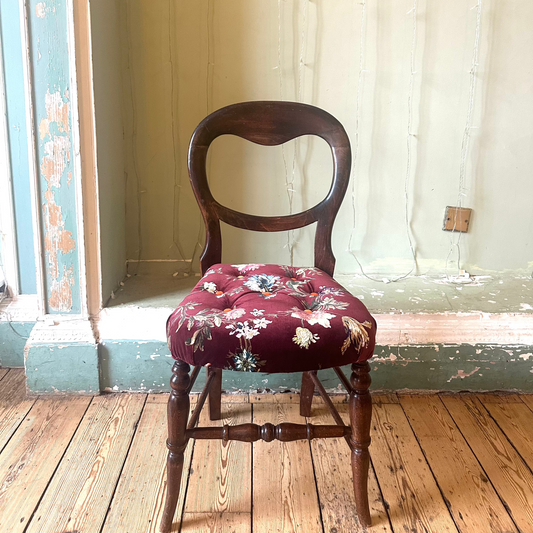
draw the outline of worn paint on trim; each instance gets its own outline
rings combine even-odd
[[[72,183],[74,168],[72,148],[72,104],[70,96],[70,80],[67,17],[67,0],[50,0],[38,3],[33,0],[29,4],[29,25],[35,116],[35,127],[38,132],[37,153],[40,174],[45,282],[46,311],[50,313],[77,314],[81,312],[80,269],[79,265],[76,205],[76,191]]]

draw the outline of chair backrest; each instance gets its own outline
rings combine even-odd
[[[220,225],[220,220],[230,225],[243,229],[267,232],[292,230],[317,222],[314,248],[315,266],[333,276],[335,261],[331,245],[331,238],[334,221],[348,186],[351,164],[351,151],[348,137],[341,123],[326,111],[313,106],[294,102],[256,101],[239,103],[222,108],[207,116],[198,126],[192,136],[189,148],[188,161],[189,174],[192,186],[206,225],[206,243],[201,259],[201,266],[203,274],[214,264],[221,262],[222,243]],[[328,194],[320,203],[300,213],[283,216],[258,216],[238,212],[222,205],[215,200],[211,193],[206,174],[206,162],[209,145],[218,137],[226,134],[234,135],[261,145],[270,146],[278,145],[304,135],[315,135],[324,139],[330,146],[333,159],[333,178]]]

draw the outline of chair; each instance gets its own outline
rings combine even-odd
[[[160,528],[163,533],[170,531],[179,494],[185,451],[189,438],[206,439],[239,440],[244,442],[344,437],[350,448],[356,506],[360,524],[365,527],[371,524],[367,490],[371,413],[371,399],[368,389],[371,382],[367,360],[372,356],[375,343],[376,324],[364,305],[332,278],[335,262],[331,244],[333,223],[348,186],[351,163],[351,151],[348,137],[342,125],[330,114],[314,106],[289,102],[246,102],[225,107],[209,115],[197,126],[190,143],[188,162],[190,180],[206,226],[206,245],[201,258],[202,279],[167,320],[167,335],[174,362],[168,406],[168,427],[167,498]],[[209,147],[215,138],[228,133],[255,143],[268,146],[279,145],[302,135],[318,135],[330,145],[334,166],[332,185],[325,199],[315,206],[303,212],[286,216],[266,217],[240,213],[219,204],[211,194],[206,173],[206,160]],[[331,412],[337,425],[291,424],[247,424],[218,427],[196,427],[204,403],[208,397],[210,420],[221,419],[222,369],[238,371],[285,372],[303,372],[301,389],[300,412],[303,417],[310,417],[312,398],[316,388]],[[314,251],[316,267],[308,268],[255,264],[235,265],[221,264],[221,240],[220,221],[243,229],[269,232],[295,229],[317,222]],[[317,376],[317,371],[332,367],[350,395],[350,426],[346,426]],[[193,412],[189,418],[189,394],[202,366],[207,366],[207,381]],[[349,381],[340,366],[352,363]]]

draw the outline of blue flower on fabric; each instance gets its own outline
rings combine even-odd
[[[265,361],[259,360],[258,356],[254,354],[250,351],[246,349],[242,349],[234,354],[230,354],[230,357],[232,357],[233,365],[234,370],[238,371],[247,372],[258,372],[261,366],[265,365]]]
[[[253,291],[262,293],[265,296],[271,296],[280,278],[277,276],[262,274],[254,274],[249,277],[244,283],[247,287]]]

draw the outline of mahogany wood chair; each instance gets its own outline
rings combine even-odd
[[[191,183],[207,229],[206,245],[201,259],[202,279],[168,319],[167,333],[174,364],[168,408],[168,487],[165,508],[160,528],[163,533],[170,532],[179,494],[185,451],[189,439],[239,440],[244,442],[344,437],[350,448],[357,515],[362,526],[367,527],[371,524],[367,488],[371,414],[370,379],[367,359],[372,356],[375,343],[375,322],[362,303],[332,279],[335,261],[331,245],[333,223],[348,186],[351,163],[351,151],[348,137],[342,125],[330,114],[314,106],[289,102],[245,102],[223,108],[206,117],[195,130],[190,143],[188,163]],[[305,212],[284,216],[266,217],[240,213],[221,205],[211,194],[206,173],[206,160],[209,147],[214,139],[225,134],[235,135],[260,145],[275,146],[304,135],[315,135],[324,139],[331,148],[334,169],[331,187],[325,199]],[[241,371],[284,372],[303,372],[300,405],[301,415],[309,418],[315,389],[319,392],[332,414],[336,425],[295,424],[291,423],[210,427],[197,427],[201,410],[208,396],[210,419],[221,419],[222,369]],[[314,251],[315,268],[297,268],[279,265],[221,265],[221,240],[220,221],[244,229],[258,231],[285,231],[317,223]],[[350,396],[350,426],[345,424],[317,376],[317,370],[332,367]],[[189,394],[202,366],[207,366],[207,381],[193,412],[189,418]],[[340,366],[351,363],[351,380],[347,379]]]

